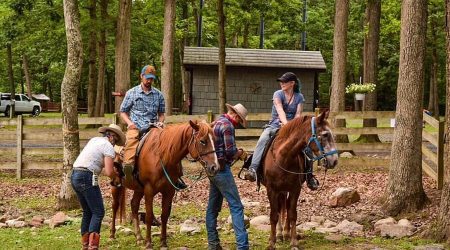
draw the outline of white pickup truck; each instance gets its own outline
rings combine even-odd
[[[18,114],[30,113],[34,116],[39,116],[39,115],[41,111],[41,106],[39,102],[31,100],[29,97],[23,94],[15,94],[15,113]],[[4,116],[9,116],[11,100],[10,101],[11,95],[10,93],[0,93],[0,113],[4,113],[6,115]]]

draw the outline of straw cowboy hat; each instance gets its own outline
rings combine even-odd
[[[248,112],[247,109],[241,104],[239,103],[233,106],[229,104],[226,104],[227,109],[230,110],[234,111],[240,117],[242,121],[241,125],[245,128],[247,127],[247,120],[246,120]]]
[[[98,130],[99,133],[104,133],[108,131],[114,132],[114,133],[118,135],[119,139],[116,143],[116,145],[121,146],[123,146],[125,143],[126,139],[125,135],[122,131],[120,127],[121,126],[119,126],[115,124],[110,124],[109,126],[101,127]]]

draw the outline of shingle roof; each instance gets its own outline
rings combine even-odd
[[[235,48],[226,48],[226,66],[241,66],[262,67],[285,68],[308,69],[326,70],[326,66],[320,51],[308,51],[286,50],[251,49]],[[186,65],[218,65],[218,48],[212,47],[185,47],[184,54],[184,59],[183,63]]]

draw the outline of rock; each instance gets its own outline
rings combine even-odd
[[[338,188],[332,195],[332,196],[329,201],[329,205],[332,207],[344,207],[352,204],[359,201],[360,197],[358,193],[355,189],[351,188]]]
[[[24,216],[18,216],[16,220],[19,221],[24,221],[25,220]]]
[[[249,228],[250,224],[250,219],[249,221],[248,215],[247,217],[244,213],[244,224],[246,228]],[[227,223],[229,227],[229,228],[233,228],[232,222],[232,218],[230,214],[227,219]]]
[[[45,219],[44,222],[44,224],[49,225],[51,220],[52,219]]]
[[[24,221],[19,221],[15,219],[16,220],[10,220],[6,221],[6,225],[9,227],[14,228],[20,228],[28,226],[26,225],[28,224]]]
[[[416,250],[443,250],[445,249],[444,245],[440,244],[431,244],[429,245],[417,246],[413,249]]]
[[[126,236],[134,235],[134,233],[132,229],[128,228],[125,228],[125,227],[121,229],[121,232]]]
[[[155,231],[157,232],[152,232],[151,235],[153,237],[160,236],[161,234],[161,232],[159,231]]]
[[[323,227],[325,228],[329,228],[337,226],[337,223],[333,221],[329,220],[327,220],[323,223]]]
[[[0,223],[5,223],[8,219],[9,218],[5,215],[2,215],[0,218]]]
[[[193,221],[188,219],[181,224],[180,229],[180,233],[193,235],[193,234],[201,232],[200,231],[200,227],[197,223]]]
[[[319,227],[319,224],[316,222],[306,222],[301,224],[296,227],[297,229],[297,231],[304,231],[313,230],[318,227]]]
[[[60,226],[64,224],[66,224],[65,223],[67,219],[67,215],[63,212],[57,212],[50,220],[49,224],[50,228],[52,228]]]
[[[409,236],[413,234],[413,232],[407,228],[397,224],[389,225],[385,224],[380,226],[380,235],[384,237],[401,238],[407,236]]]
[[[337,234],[331,234],[326,236],[325,235],[325,239],[331,241],[336,242],[344,240],[345,238],[344,236]]]
[[[339,231],[340,230],[336,227],[324,228],[326,227],[319,227],[315,229],[314,232],[321,233],[338,233]]]
[[[340,154],[339,157],[342,158],[353,158],[353,155],[349,152],[344,152]]]
[[[8,226],[7,224],[3,223],[0,222],[0,229],[5,228],[9,227]]]
[[[39,215],[33,217],[30,223],[31,226],[35,227],[39,227],[43,225],[44,221],[44,217]]]
[[[343,220],[345,221],[340,222],[336,227],[339,231],[340,232],[345,235],[362,235],[363,233],[363,225],[361,225],[355,222],[351,222],[347,220]]]
[[[271,229],[270,224],[270,220],[269,216],[265,215],[261,215],[255,217],[250,220],[250,225],[255,228],[262,231],[270,231]]]
[[[248,201],[247,199],[243,199],[242,202],[243,206],[246,208],[258,207],[260,206],[260,202],[256,202]]]
[[[319,224],[320,225],[324,223],[325,221],[325,217],[323,216],[311,216],[311,217],[310,221],[313,222],[315,222]]]
[[[380,232],[382,224],[383,225],[391,225],[396,224],[396,220],[394,218],[390,217],[376,221],[374,225],[374,229],[376,233]]]

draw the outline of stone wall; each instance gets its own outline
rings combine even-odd
[[[304,111],[313,111],[314,71],[272,68],[238,67],[227,67],[227,102],[231,104],[241,103],[248,109],[250,113],[267,113],[271,112],[273,92],[281,88],[276,79],[284,73],[288,71],[294,72],[301,81],[301,92],[304,96],[306,100],[304,107]],[[214,114],[218,114],[218,77],[217,66],[200,66],[196,65],[193,70],[192,108],[192,114],[205,114],[208,110],[212,110]]]

